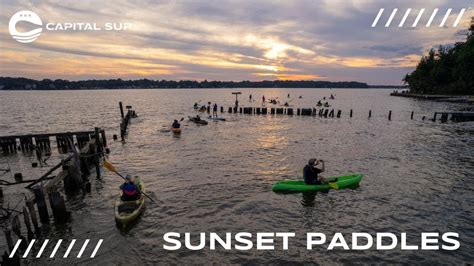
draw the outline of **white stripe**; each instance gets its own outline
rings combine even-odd
[[[19,247],[22,240],[20,239],[18,239],[11,253],[10,254],[9,258],[13,258],[13,256],[14,256],[16,252]]]
[[[412,27],[416,27],[422,15],[425,10],[426,9],[422,8],[416,18],[412,26]]]
[[[461,19],[465,11],[465,8],[461,9],[461,10],[456,20],[453,25],[453,27],[457,27],[457,26]]]
[[[47,238],[44,242],[37,255],[36,258],[40,258],[46,246],[49,241]]]
[[[89,239],[86,239],[80,251],[77,256],[77,258],[80,258],[82,255],[89,242]]]
[[[76,239],[72,239],[72,240],[67,250],[66,251],[66,252],[63,257],[63,258],[67,258],[76,241]]]
[[[32,239],[25,252],[23,255],[23,258],[26,258],[28,255],[30,251],[33,246],[34,242],[35,244],[35,239]]]
[[[438,8],[435,8],[433,12],[426,25],[426,27],[430,27],[431,24],[438,11]]]
[[[62,239],[59,239],[56,245],[53,250],[53,251],[50,256],[50,258],[53,258],[55,255],[59,247],[62,242]]]
[[[103,241],[103,239],[100,239],[97,244],[93,252],[90,257],[90,258],[94,258],[95,257],[97,252],[98,252],[98,250],[101,245]]]
[[[398,10],[398,8],[394,8],[394,9],[391,14],[388,20],[385,25],[385,27],[389,27],[395,15]]]
[[[403,27],[404,24],[408,16],[411,11],[411,8],[408,8],[403,17],[399,25],[399,27]]]
[[[446,13],[444,17],[439,26],[439,27],[443,27],[446,22],[446,21],[448,18],[452,10],[453,9],[449,8]]]
[[[371,27],[375,27],[378,22],[378,21],[380,18],[384,10],[384,8],[381,8],[379,11],[379,12],[373,22]]]

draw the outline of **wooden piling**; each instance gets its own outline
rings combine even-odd
[[[341,112],[343,111],[339,110],[338,110],[337,114],[337,118],[340,118],[341,116]]]
[[[53,216],[56,223],[62,223],[66,222],[69,216],[69,213],[67,212],[64,199],[59,192],[55,191],[54,191],[50,193],[49,194],[50,205],[53,212]]]
[[[391,120],[392,111],[391,110],[389,111],[388,120]]]
[[[372,112],[373,111],[369,110],[369,114],[368,118],[371,118]]]
[[[268,110],[266,109],[268,108],[264,107],[261,109],[261,114],[264,115],[266,115]]]
[[[297,108],[297,114],[299,117],[300,113],[300,108]]]
[[[411,113],[411,120],[413,120],[414,112],[413,110]]]
[[[422,119],[422,121],[424,121],[426,117],[427,116],[423,116]]]
[[[34,228],[36,233],[38,234],[39,227],[37,218],[33,200],[25,200],[26,204],[26,205],[28,208],[31,219],[33,223]]]
[[[232,107],[229,107],[228,109],[228,113],[232,113]]]
[[[334,115],[334,109],[332,109],[329,113],[329,117],[332,117],[333,119]]]
[[[23,210],[23,214],[24,222],[26,226],[27,230],[27,235],[29,240],[33,239],[34,238],[34,234],[31,228],[31,222],[30,224],[29,214],[27,209],[24,205]]]
[[[37,186],[33,188],[34,196],[35,194],[35,199],[38,210],[39,216],[40,216],[40,220],[42,224],[49,224],[49,216],[47,208],[44,194],[42,188],[38,186]]]
[[[275,113],[275,108],[271,108],[271,114],[274,115]]]
[[[353,115],[353,110],[351,108],[350,110],[350,115],[351,119]]]
[[[7,245],[9,252],[11,252],[13,248],[13,242],[11,234],[11,231],[9,229],[5,229],[4,231],[7,244]]]
[[[224,111],[224,107],[222,106],[220,106],[220,112],[223,113]]]
[[[293,108],[287,108],[287,115],[291,115],[292,117],[293,113]]]
[[[121,101],[120,100],[119,105],[121,116],[122,120],[124,117],[123,105]]]

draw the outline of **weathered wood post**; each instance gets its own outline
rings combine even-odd
[[[28,211],[26,207],[24,205],[23,210],[23,214],[24,222],[26,226],[27,230],[27,236],[29,240],[33,239],[34,238],[34,234],[31,228],[31,223],[30,223]]]
[[[35,194],[35,199],[39,214],[41,223],[44,224],[49,224],[49,216],[47,208],[44,194],[42,189],[40,186],[36,186],[33,188],[34,196]]]
[[[271,114],[274,115],[275,113],[275,108],[271,108]]]
[[[388,120],[391,120],[392,110],[389,111]]]
[[[297,114],[299,117],[300,113],[300,108],[297,108]]]
[[[334,115],[334,109],[332,109],[329,113],[329,117],[332,117],[333,119]]]
[[[223,113],[224,111],[224,107],[222,106],[220,106],[220,112]]]
[[[53,216],[56,223],[62,223],[66,222],[69,216],[69,213],[67,212],[65,204],[64,199],[59,192],[55,191],[54,191],[50,193],[49,194],[50,205],[53,212]]]
[[[414,112],[413,110],[411,113],[411,120],[413,120]]]
[[[373,111],[369,110],[369,114],[368,118],[371,118],[372,112]]]
[[[7,245],[9,252],[13,249],[13,242],[11,234],[11,231],[9,229],[5,229],[4,231],[7,244]]]
[[[350,115],[351,119],[353,115],[353,110],[351,108],[350,110]]]
[[[232,113],[232,107],[229,107],[228,109],[228,113]]]
[[[261,111],[262,116],[263,115],[266,115],[267,113],[267,108],[265,107],[263,107]]]
[[[287,108],[287,115],[293,115],[293,108]]]
[[[33,200],[25,200],[26,204],[28,208],[31,219],[33,223],[34,228],[36,233],[38,234],[39,227],[37,218]]]
[[[121,116],[122,120],[124,118],[124,114],[122,102],[120,100],[119,105]]]
[[[426,117],[427,116],[423,116],[422,119],[422,121],[424,121]]]
[[[446,113],[442,113],[441,117],[441,121],[442,123],[447,122],[448,118],[448,114]]]
[[[337,114],[337,118],[340,118],[341,116],[341,112],[343,111],[339,110],[338,110]]]
[[[326,118],[328,117],[328,115],[329,109],[325,109],[324,112],[323,116]]]

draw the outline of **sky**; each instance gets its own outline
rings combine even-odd
[[[124,79],[219,80],[308,80],[359,81],[374,85],[400,85],[404,75],[413,70],[422,55],[432,48],[464,40],[473,12],[474,1],[432,1],[400,0],[388,1],[366,0],[350,1],[334,0],[254,1],[221,0],[157,1],[143,0],[125,1],[121,0],[43,1],[22,1],[0,0],[0,76],[78,80],[120,78]],[[19,43],[10,36],[8,24],[12,15],[21,10],[29,10],[41,17],[43,31],[36,41],[29,43]],[[94,23],[103,29],[99,31],[53,31],[45,29],[47,23],[62,24],[68,22]],[[105,31],[105,23],[128,23],[132,28],[118,31]],[[27,22],[19,22],[16,27],[20,31],[28,31],[37,27]],[[422,8],[426,9],[416,27],[411,27]],[[457,27],[452,27],[462,8],[466,9]],[[403,27],[398,27],[408,7],[412,10],[407,17]],[[452,10],[443,27],[438,27],[450,7]],[[381,8],[385,8],[376,26],[372,25]],[[426,26],[435,8],[439,11],[433,18],[431,27]],[[389,26],[385,27],[394,8],[398,8]]]

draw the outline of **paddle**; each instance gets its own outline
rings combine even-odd
[[[123,179],[126,180],[126,178],[117,171],[113,165],[109,162],[104,160],[104,164],[103,164],[106,169],[117,174],[118,175]],[[141,194],[145,195],[148,198],[153,202],[155,201],[149,196],[145,193],[141,191],[140,190]]]

